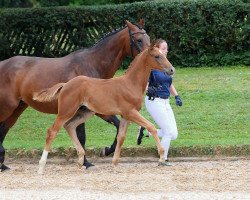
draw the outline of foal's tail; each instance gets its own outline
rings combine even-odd
[[[39,92],[34,93],[33,98],[33,100],[41,102],[49,102],[54,100],[57,99],[59,94],[61,90],[65,84],[66,83],[59,83],[50,88],[43,90]]]

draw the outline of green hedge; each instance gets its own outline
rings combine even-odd
[[[65,55],[81,47],[89,47],[99,40],[103,34],[109,32],[114,28],[118,28],[124,25],[125,18],[135,23],[140,18],[144,18],[146,23],[145,29],[152,39],[157,38],[163,38],[167,40],[170,47],[169,58],[174,65],[185,66],[200,66],[239,65],[250,65],[250,59],[249,48],[250,44],[249,29],[249,18],[250,4],[237,0],[170,0],[162,2],[146,2],[109,6],[62,7],[48,8],[18,9],[0,9],[0,59],[5,59],[18,54],[51,57],[56,57]]]

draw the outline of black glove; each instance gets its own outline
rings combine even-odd
[[[147,95],[149,100],[154,100],[154,99],[156,95],[157,88],[155,86],[152,86],[148,87],[146,94]]]
[[[182,106],[182,102],[180,96],[178,95],[176,96],[175,97],[176,105],[178,106]]]

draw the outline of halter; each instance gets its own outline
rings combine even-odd
[[[133,47],[135,47],[138,52],[141,52],[142,50],[138,45],[136,41],[135,41],[133,36],[137,34],[146,34],[146,32],[144,31],[140,32],[132,33],[130,29],[127,30],[129,31],[130,43],[131,53],[134,58],[133,53]]]

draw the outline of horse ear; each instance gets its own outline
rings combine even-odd
[[[145,22],[145,20],[141,18],[138,23],[139,23],[142,28],[144,28]]]
[[[127,20],[125,20],[126,23],[129,29],[133,31],[136,31],[136,25],[135,27],[132,23]]]

